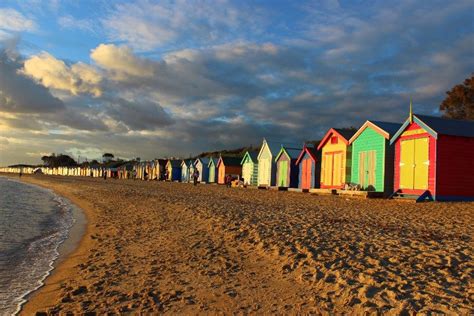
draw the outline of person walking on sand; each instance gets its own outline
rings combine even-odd
[[[103,179],[106,180],[107,178],[107,173],[105,169],[103,171]]]
[[[199,170],[196,169],[193,174],[193,178],[194,186],[196,186],[198,182],[199,174]]]

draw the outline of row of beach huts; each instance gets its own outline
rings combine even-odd
[[[190,182],[195,169],[199,171],[198,182],[225,184],[230,175],[244,186],[311,192],[402,198],[408,198],[418,200],[461,201],[474,200],[474,122],[447,119],[410,113],[404,124],[376,121],[366,121],[358,130],[331,128],[317,146],[312,144],[292,144],[264,139],[259,151],[247,151],[243,157],[206,157],[194,159],[161,159],[131,163],[105,168],[98,166],[51,168],[41,167],[42,173],[55,175],[104,177],[127,179],[160,180]],[[0,172],[21,172],[18,168],[7,168],[0,168]],[[36,171],[32,168],[23,168],[22,173],[32,173]]]

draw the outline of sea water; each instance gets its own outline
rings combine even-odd
[[[40,287],[53,268],[53,263],[59,257],[58,247],[67,238],[68,233],[74,222],[72,205],[66,200],[56,195],[49,190],[15,181],[4,177],[0,177],[0,315],[10,315],[18,313],[28,294]]]

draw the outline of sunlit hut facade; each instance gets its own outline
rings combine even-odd
[[[394,190],[403,194],[426,195],[440,201],[455,200],[474,200],[474,188],[473,184],[474,174],[474,122],[454,120],[422,115],[410,114],[408,118],[390,141],[395,147]]]
[[[190,167],[192,163],[193,163],[191,159],[183,159],[181,163],[181,181],[184,182],[189,182],[191,178]]]
[[[167,162],[166,168],[168,172],[168,176],[167,180],[172,181],[180,181],[181,179],[181,160],[175,159],[169,159]]]
[[[257,186],[258,184],[258,152],[248,151],[247,151],[244,156],[241,162],[242,168],[242,176],[244,184],[247,185]]]
[[[390,139],[400,128],[402,124],[377,121],[366,121],[356,133],[352,137],[349,142],[352,146],[351,182],[359,185],[362,190],[379,192],[383,192],[386,195],[390,195],[393,191],[394,147],[390,145]]]
[[[281,143],[273,142],[269,142],[265,139],[263,139],[263,142],[257,158],[259,167],[258,170],[258,186],[274,186],[276,183],[276,164],[274,160],[278,154],[281,148]]]
[[[349,143],[350,138],[354,135],[356,131],[351,129],[341,129],[331,128],[326,134],[320,143],[317,149],[321,151],[322,156],[321,175],[321,182],[320,187],[327,189],[339,189],[343,188],[345,184],[351,182],[351,160],[352,156],[351,147]]]
[[[213,157],[211,157],[210,159],[209,157],[208,170],[209,170],[208,183],[216,183],[216,177],[217,163],[218,159]]]
[[[218,176],[218,184],[225,184],[225,178],[227,175],[231,175],[233,177],[238,177],[240,178],[242,170],[242,167],[240,163],[242,158],[238,157],[220,157],[217,164]]]
[[[197,170],[199,173],[198,181],[201,182],[207,182],[209,177],[209,167],[208,167],[210,159],[206,157],[198,157],[194,162],[194,166]]]
[[[321,156],[320,151],[317,151],[314,145],[309,144],[305,144],[298,157],[295,163],[299,169],[298,188],[305,190],[319,188],[320,184],[321,162]]]
[[[279,152],[275,158],[276,168],[276,184],[278,187],[285,188],[289,187],[294,188],[298,187],[299,168],[296,164],[296,161],[302,149],[301,147],[297,148],[297,147],[282,146]]]

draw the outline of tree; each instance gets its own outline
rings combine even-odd
[[[55,167],[66,166],[70,167],[77,166],[77,162],[72,158],[68,155],[60,154],[57,155],[53,153],[51,156],[44,156],[40,158],[43,162],[44,166]]]
[[[474,120],[474,73],[470,78],[465,79],[463,83],[455,86],[449,91],[446,92],[447,96],[445,100],[440,104],[440,110],[444,112],[443,117],[451,118],[456,119],[463,119]]]
[[[114,155],[110,153],[104,153],[102,157],[105,158],[112,158],[110,159],[114,158]]]

